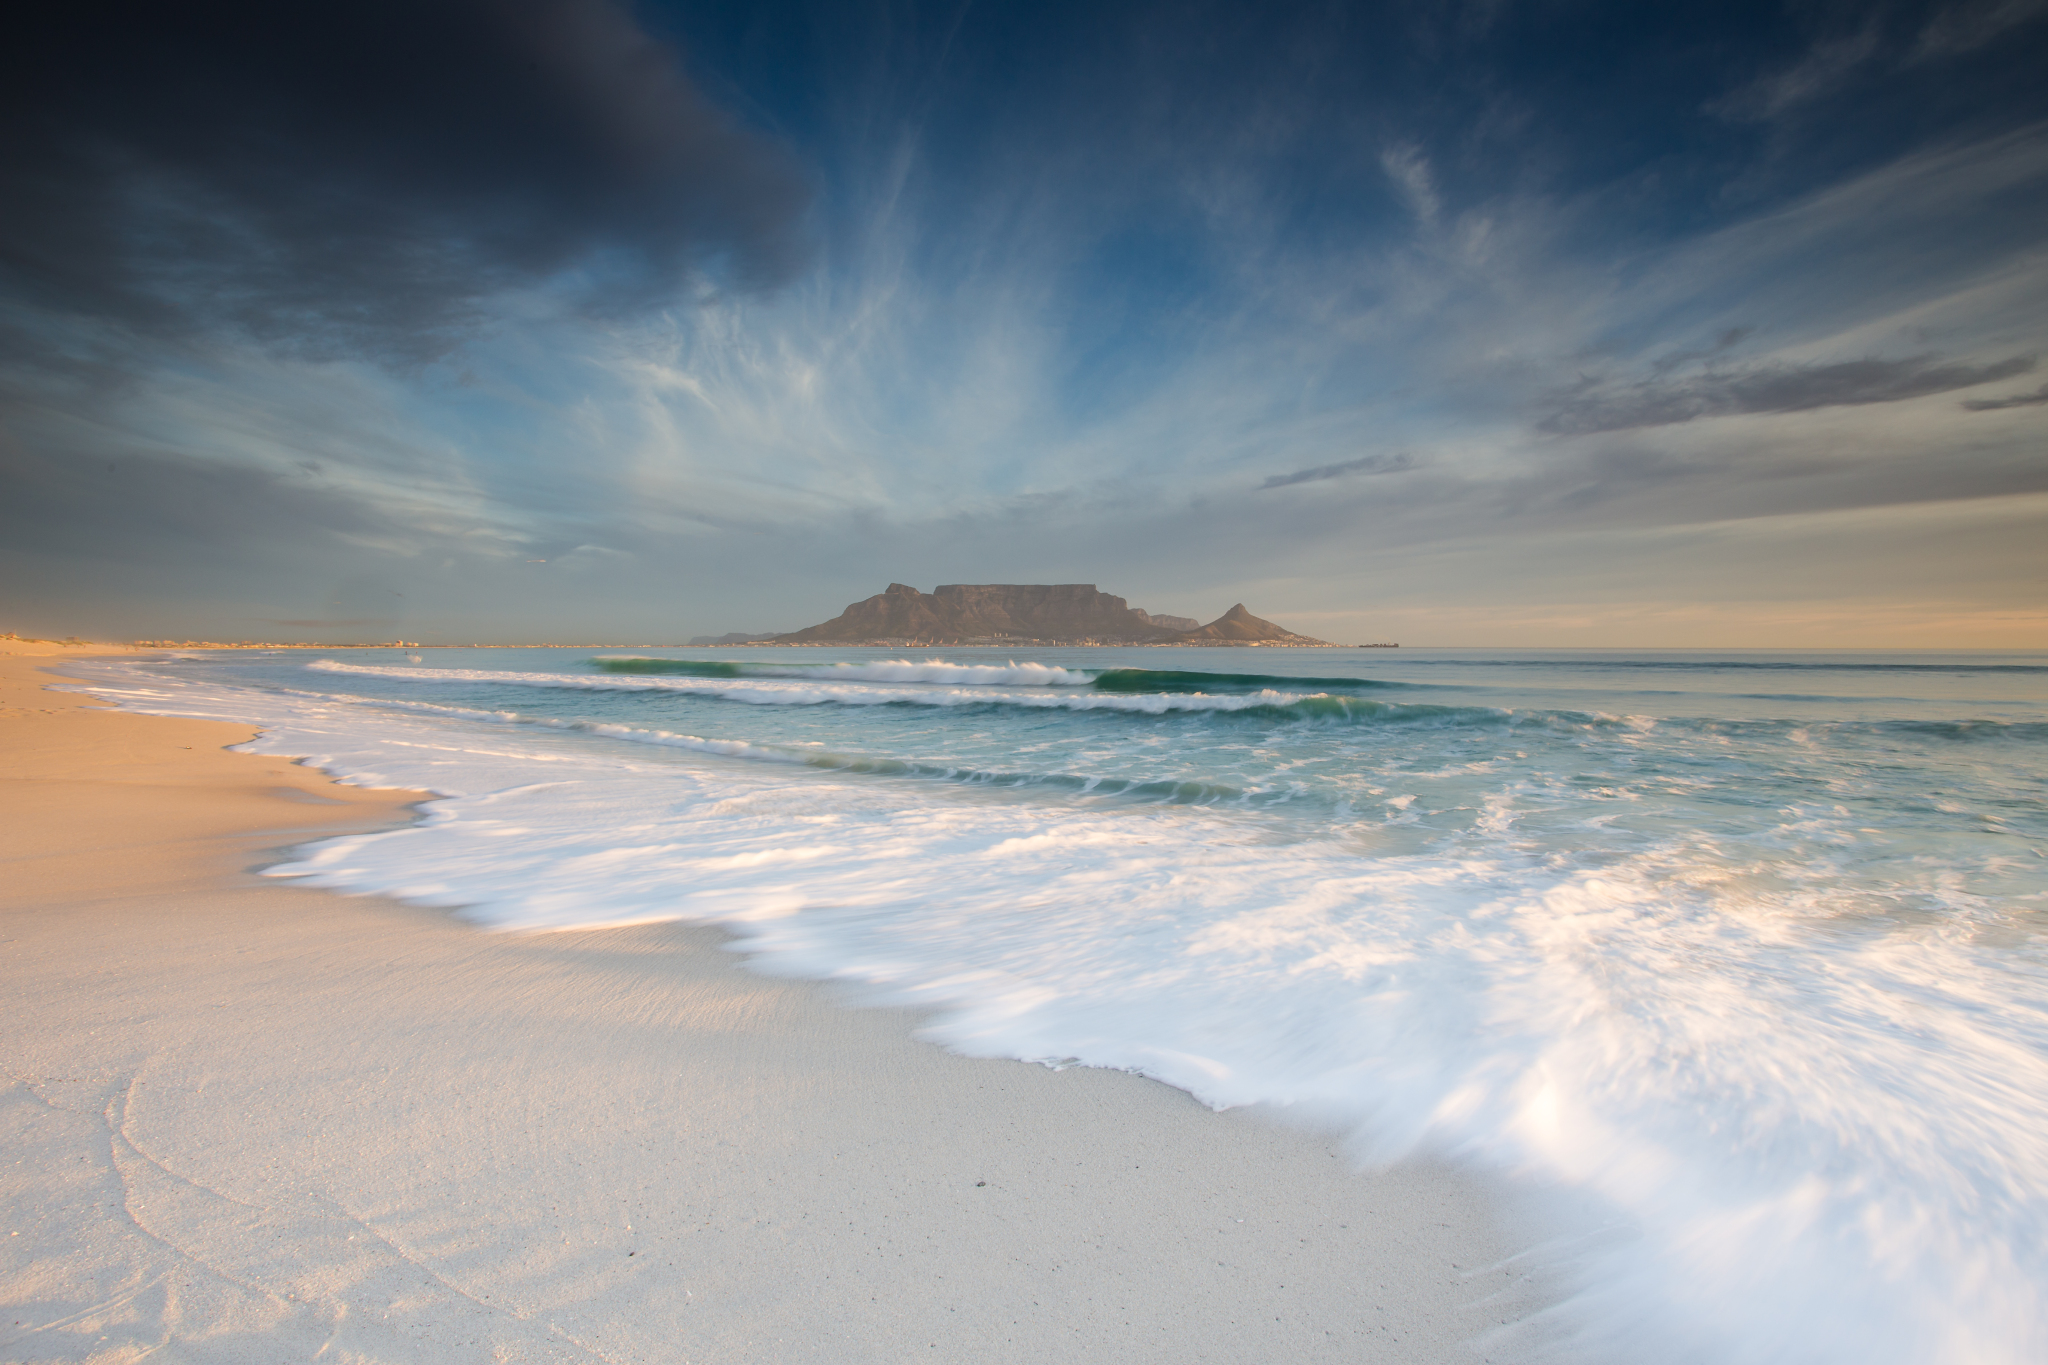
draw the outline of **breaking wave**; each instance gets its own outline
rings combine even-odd
[[[1357,1155],[1446,1151],[1583,1196],[1605,1223],[1568,1248],[1586,1292],[1555,1314],[1581,1324],[1582,1358],[1712,1365],[2020,1365],[2048,1358],[2048,915],[2042,701],[1897,703],[1844,697],[1797,720],[1783,704],[1700,690],[1649,715],[1641,676],[1578,691],[1574,711],[1526,704],[1582,684],[1580,659],[1494,688],[1485,707],[1370,696],[1367,680],[927,663],[580,667],[555,655],[527,673],[245,659],[169,667],[121,659],[89,665],[129,707],[262,723],[258,751],[297,754],[354,780],[444,792],[428,824],[313,845],[269,874],[456,907],[485,924],[530,929],[679,918],[729,925],[765,971],[863,983],[925,1014],[928,1036],[966,1053],[1118,1067],[1158,1077],[1216,1105],[1284,1105],[1343,1130]],[[1971,669],[1904,660],[1899,675]]]
[[[1185,691],[1099,691],[1073,683],[1045,684],[1004,691],[993,686],[950,679],[945,687],[918,686],[908,681],[862,682],[845,675],[780,677],[769,675],[730,677],[549,674],[359,665],[322,660],[305,665],[308,669],[425,683],[490,685],[605,692],[663,692],[768,706],[821,706],[1003,707],[1151,715],[1210,713],[1266,720],[1382,723],[1501,724],[1514,714],[1501,708],[1379,701],[1324,693],[1307,694],[1270,688],[1232,693]],[[1311,683],[1318,680],[1269,679],[1261,681]]]
[[[942,683],[958,686],[1053,686],[1086,687],[1095,684],[1096,671],[1035,664],[965,665],[941,661],[892,661],[811,665],[600,656],[589,662],[605,673],[629,675],[665,675],[707,678],[785,678],[833,681],[908,683]]]
[[[1014,661],[999,665],[968,665],[936,660],[901,660],[813,665],[772,662],[701,661],[632,656],[601,656],[589,662],[605,674],[660,675],[723,679],[772,678],[903,683],[940,683],[963,686],[1088,687],[1098,691],[1227,694],[1276,689],[1345,692],[1402,685],[1351,677],[1311,677],[1129,668],[1083,669]]]

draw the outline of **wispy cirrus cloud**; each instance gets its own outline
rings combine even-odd
[[[1257,487],[1259,491],[1313,482],[1318,482],[1362,475],[1397,473],[1413,467],[1413,460],[1404,452],[1389,454],[1378,454],[1268,477]]]
[[[1997,40],[2020,27],[2048,17],[2048,0],[1958,0],[1939,9],[1918,35],[1910,56],[1914,61],[1927,61],[1971,52]]]
[[[1824,407],[1889,403],[1991,383],[2033,370],[2034,357],[2011,357],[1984,365],[1940,361],[1930,355],[1895,360],[1865,359],[1810,365],[1768,364],[1737,372],[1709,373],[1678,380],[1637,383],[1613,392],[1584,392],[1567,396],[1536,426],[1550,434],[1584,434],[1668,425],[1728,415],[1797,413]]]
[[[1707,103],[1707,111],[1733,120],[1762,121],[1777,117],[1795,107],[1831,94],[1880,51],[1880,29],[1876,19],[1869,19],[1855,32],[1819,41],[1794,64],[1758,75],[1740,88]]]
[[[2044,385],[2032,392],[1995,398],[1964,400],[1959,406],[1970,411],[1992,411],[2035,406],[2048,405],[2048,385]]]

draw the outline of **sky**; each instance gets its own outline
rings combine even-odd
[[[1154,612],[1212,619],[1236,601],[1295,630],[1344,643],[1645,648],[2048,648],[2048,0],[1657,5],[1479,0],[1408,4],[620,3],[616,0],[368,0],[326,7],[217,2],[40,7],[0,56],[0,630],[104,638],[650,643],[805,627],[894,582],[1092,582]]]

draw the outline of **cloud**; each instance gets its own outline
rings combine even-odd
[[[347,545],[404,543],[422,537],[427,518],[385,504],[354,489],[276,471],[150,448],[117,433],[92,433],[91,444],[55,455],[10,444],[2,447],[10,496],[0,500],[0,538],[11,552],[134,566],[206,551],[210,566],[245,571],[279,556],[327,554]],[[98,534],[88,539],[77,531],[92,526]]]
[[[1857,31],[1821,39],[1791,66],[1765,72],[1705,106],[1706,112],[1734,122],[1767,122],[1798,107],[1840,93],[1864,67],[1883,68],[1894,75],[1925,63],[1959,57],[2006,38],[2010,31],[2048,15],[2048,0],[1961,0],[1939,8],[1907,45],[1898,35],[1887,39],[1882,13],[1867,17]]]
[[[712,113],[613,0],[521,0],[488,10],[442,1],[426,19],[495,53],[534,14],[563,14],[640,52],[687,114],[648,115],[617,80],[588,99],[631,106],[596,131],[566,116],[554,76],[486,53],[504,99],[458,69],[459,100],[401,81],[400,121],[432,146],[368,128],[306,129],[313,101],[239,77],[226,110],[185,108],[187,75],[140,73],[183,141],[55,100],[78,164],[51,194],[95,240],[53,246],[33,355],[3,356],[0,476],[0,600],[60,592],[73,580],[179,618],[209,601],[230,621],[374,617],[374,593],[335,601],[331,584],[359,572],[407,593],[407,639],[496,620],[507,636],[633,639],[802,624],[838,609],[841,583],[1095,578],[1155,607],[1205,618],[1231,600],[1332,606],[1364,598],[1398,551],[1534,593],[1577,591],[1561,575],[1628,584],[1662,552],[1616,536],[1718,519],[2011,494],[2045,477],[2026,420],[1959,413],[1957,398],[2046,354],[2048,125],[1938,118],[1900,144],[1843,108],[1825,158],[1798,152],[1799,128],[1702,121],[1701,101],[1778,61],[1742,43],[1737,78],[1687,57],[1685,81],[1649,80],[1604,60],[1562,94],[1501,12],[1513,70],[1457,46],[1419,66],[1363,19],[1349,49],[1318,24],[1221,43],[1202,25],[1142,24],[1144,42],[1115,52],[1020,10],[948,9],[959,39],[876,41],[859,6],[729,24],[691,6],[692,69],[716,72],[824,170],[814,219],[789,156]],[[760,232],[686,215],[670,256],[660,204],[584,193],[606,175],[655,197],[790,190]],[[640,126],[703,129],[733,172],[604,169]],[[1891,101],[1873,58],[1843,77],[1845,101]],[[569,68],[631,74],[631,63],[567,46]],[[1574,544],[1540,580],[1515,547]],[[806,222],[820,234],[819,268],[790,274]],[[243,106],[277,113],[286,165]],[[230,58],[166,43],[184,65],[225,70]],[[459,337],[460,366],[408,367]],[[398,364],[307,363],[307,355],[351,351]],[[1686,572],[1708,594],[1723,570],[1705,558]],[[105,355],[104,376],[49,360]],[[1696,416],[1819,412],[1720,424]],[[1782,78],[1763,105],[1812,87]],[[18,295],[35,272],[6,257]]]
[[[1944,8],[1932,18],[1921,32],[1910,59],[1920,61],[1958,55],[1984,46],[2013,28],[2048,15],[2048,0],[1966,0]]]
[[[1268,477],[1255,492],[1304,483],[1336,479],[1350,476],[1395,473],[1412,468],[1412,461],[1404,452],[1391,455],[1371,455],[1345,462],[1321,466]]]
[[[340,6],[280,6],[248,0],[175,7],[133,0],[106,6],[41,6],[13,27],[0,107],[9,135],[0,154],[0,287],[41,308],[94,315],[153,332],[229,327],[301,353],[417,360],[443,352],[481,318],[494,295],[551,290],[556,304],[604,316],[661,306],[707,275],[743,288],[786,281],[804,260],[801,224],[810,191],[789,153],[713,108],[681,72],[677,53],[645,32],[616,0],[364,0]]]
[[[1798,62],[1787,68],[1761,75],[1740,88],[1710,103],[1706,111],[1736,121],[1765,121],[1776,117],[1789,109],[1833,92],[1845,83],[1850,74],[1877,54],[1880,34],[1874,21],[1854,34],[1818,43]]]
[[[1388,147],[1382,153],[1380,161],[1383,171],[1395,184],[1418,221],[1426,226],[1435,224],[1442,207],[1428,160],[1412,145]]]
[[[1900,360],[1867,359],[1829,364],[1769,365],[1733,374],[1710,373],[1675,382],[1653,381],[1630,386],[1617,393],[1587,392],[1569,397],[1537,426],[1544,433],[1573,435],[1677,424],[1703,418],[1741,414],[1801,412],[1824,407],[1894,402],[1993,382],[2032,370],[2032,357],[2015,357],[1983,366],[1938,362],[1930,356]]]
[[[1990,411],[2048,404],[2048,383],[2031,393],[2007,396],[2002,398],[1965,400],[1959,406],[1971,411]]]

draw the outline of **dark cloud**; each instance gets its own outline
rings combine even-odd
[[[1404,452],[1391,455],[1372,455],[1345,462],[1305,469],[1282,475],[1269,476],[1255,492],[1303,483],[1335,479],[1351,476],[1400,472],[1413,467],[1410,458]]]
[[[1871,359],[1820,365],[1772,365],[1737,373],[1709,373],[1678,381],[1641,383],[1613,393],[1588,389],[1567,397],[1537,428],[1547,433],[1571,435],[1678,424],[1699,418],[1754,413],[1790,413],[1831,406],[1893,402],[1995,382],[2033,369],[2032,357],[2015,357],[1983,366],[1941,362],[1924,356],[1894,361]]]
[[[1652,372],[1660,376],[1699,361],[1718,357],[1755,333],[1756,329],[1748,325],[1723,329],[1716,337],[1712,345],[1703,349],[1676,351],[1659,358],[1652,363]]]
[[[1965,400],[1959,406],[1971,411],[1989,411],[2048,404],[2048,383],[2033,392],[2007,396],[2002,398]]]
[[[230,0],[185,4],[38,5],[11,22],[0,78],[0,280],[17,301],[155,330],[228,325],[308,354],[366,353],[409,360],[443,351],[499,292],[554,282],[579,308],[613,314],[666,303],[703,271],[743,288],[778,282],[801,264],[800,222],[809,192],[791,156],[709,105],[681,71],[677,52],[645,33],[615,0],[364,0],[320,7]]]

